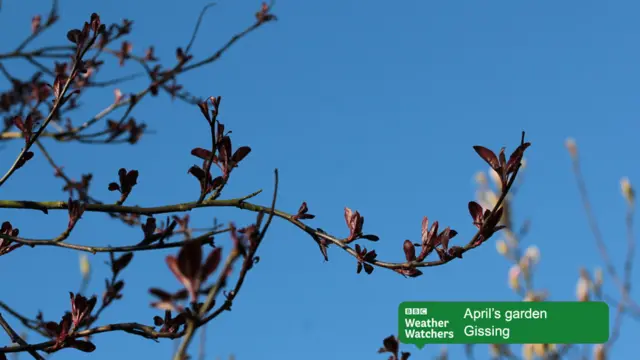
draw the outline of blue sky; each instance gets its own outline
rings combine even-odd
[[[528,151],[525,184],[518,193],[516,218],[532,220],[532,229],[525,241],[539,246],[542,256],[535,285],[550,290],[553,300],[573,300],[579,267],[593,268],[601,264],[581,206],[563,141],[570,136],[577,139],[592,200],[612,255],[620,265],[625,253],[624,204],[618,187],[621,176],[640,180],[640,168],[632,159],[638,135],[640,60],[638,2],[566,1],[401,1],[278,1],[273,11],[281,19],[248,37],[213,65],[184,75],[181,82],[197,96],[222,95],[221,121],[233,132],[234,145],[250,145],[253,151],[237,171],[225,196],[236,197],[264,188],[266,194],[256,200],[267,205],[275,167],[281,172],[279,207],[293,213],[304,200],[317,218],[308,222],[343,237],[348,233],[342,214],[346,205],[366,217],[365,230],[383,238],[374,247],[383,260],[402,261],[402,241],[419,238],[423,215],[459,230],[458,246],[474,234],[466,203],[474,198],[473,174],[486,168],[471,146],[514,149],[524,129],[533,145]],[[354,259],[333,248],[325,264],[313,241],[289,224],[277,220],[260,251],[261,261],[248,279],[232,310],[208,327],[207,358],[234,356],[238,359],[333,359],[386,358],[375,353],[384,337],[396,332],[397,304],[407,300],[518,300],[506,283],[509,264],[496,253],[493,241],[446,266],[430,269],[419,279],[407,279],[379,268],[370,276],[356,274]],[[93,172],[92,195],[105,201],[117,200],[107,189],[120,167],[139,169],[139,184],[127,202],[132,204],[155,205],[195,200],[200,190],[186,170],[196,163],[189,150],[209,144],[206,125],[197,108],[163,96],[144,100],[132,114],[156,131],[134,146],[61,144],[47,147],[74,179],[86,172]],[[54,42],[66,44],[65,31],[80,25],[95,11],[108,23],[134,19],[133,52],[140,55],[152,43],[164,64],[173,64],[175,46],[186,46],[203,1],[184,2],[132,1],[93,2],[61,0],[61,23],[31,46]],[[75,291],[79,285],[78,254],[67,249],[33,249],[16,251],[0,261],[3,284],[0,299],[31,316],[40,308],[48,318],[57,318],[69,307],[67,291]],[[150,322],[158,312],[149,307],[148,287],[180,288],[163,261],[176,251],[139,254],[124,272],[127,281],[123,299],[104,314],[103,323],[118,321]],[[222,1],[208,13],[192,52],[198,57],[208,56],[231,36],[251,23],[259,1]],[[66,195],[37,150],[35,158],[0,189],[1,199],[64,200]],[[124,226],[100,214],[86,214],[69,239],[70,243],[124,245],[140,240],[141,230]],[[168,357],[173,345],[115,333],[95,337],[95,358]],[[13,49],[28,32],[33,14],[47,14],[50,2],[5,0],[0,14],[0,32],[21,35],[2,38],[2,53]],[[43,213],[0,210],[0,220],[10,220],[26,238],[53,237],[66,227],[66,212]],[[73,113],[76,123],[87,120],[113,101],[113,87],[85,96],[83,109]],[[191,213],[195,225],[206,226],[214,219],[246,223],[255,217],[237,210],[207,209]],[[631,358],[638,325],[628,320],[612,358]],[[92,256],[93,278],[89,291],[102,294],[107,269],[104,255]],[[7,169],[22,144],[14,141],[1,149],[0,166]],[[102,79],[140,71],[132,64],[99,73]],[[441,346],[429,346],[421,351],[407,346],[415,359],[427,359],[438,353]],[[33,68],[19,61],[3,62],[15,74],[28,74]],[[141,78],[118,86],[126,93],[138,91],[147,85]],[[67,350],[53,358],[80,359],[84,354]],[[477,346],[476,359],[488,358],[487,346]],[[451,346],[451,356],[462,356],[462,346]]]

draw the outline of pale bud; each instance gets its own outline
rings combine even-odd
[[[498,200],[498,196],[492,191],[491,190],[487,190],[484,195],[485,195],[485,199],[487,207],[492,208],[495,206]]]
[[[622,178],[620,182],[622,194],[625,199],[628,203],[630,205],[634,204],[635,196],[635,192],[628,178],[624,177],[625,178]]]
[[[519,262],[519,266],[521,270],[523,276],[527,276],[527,274],[529,274],[530,261],[529,260],[526,256],[522,256]]]
[[[501,352],[499,345],[493,344],[489,344],[489,352],[492,358],[497,358],[500,356]]]
[[[123,98],[123,95],[119,88],[118,90],[117,87],[114,91],[115,99],[114,103],[117,104],[119,104]]]
[[[576,296],[578,300],[578,301],[585,302],[589,300],[589,283],[588,279],[582,276],[580,276],[577,283],[576,290]]]
[[[82,277],[86,279],[89,275],[91,271],[91,268],[89,260],[87,256],[81,253],[80,258],[80,270]]]
[[[595,269],[594,274],[594,282],[596,287],[601,287],[603,283],[603,272],[602,268],[599,267]]]
[[[540,252],[537,246],[533,245],[531,245],[526,249],[525,253],[525,257],[526,257],[532,262],[530,263],[536,264],[539,262],[540,256]]]
[[[520,288],[520,283],[519,279],[521,272],[521,267],[517,265],[513,265],[510,269],[508,274],[509,286],[511,289],[516,290]]]
[[[573,138],[569,138],[565,141],[565,145],[570,154],[573,158],[577,157],[577,146],[575,141]]]
[[[476,173],[474,177],[477,184],[481,186],[486,186],[487,184],[487,178],[484,172],[480,171]]]
[[[546,353],[546,346],[543,344],[535,344],[533,345],[534,353],[539,357],[544,357],[544,356]]]
[[[504,228],[501,232],[504,237],[507,244],[511,247],[517,247],[519,243],[517,238],[515,237],[513,233],[509,228]]]
[[[504,240],[498,240],[496,243],[496,248],[498,253],[503,256],[508,252],[508,247]]]
[[[606,360],[606,356],[605,349],[603,344],[596,344],[594,347],[594,360]]]
[[[490,168],[488,171],[489,176],[496,187],[501,188],[502,184],[501,185],[501,180],[499,175],[494,169]]]
[[[532,360],[534,355],[533,345],[531,344],[524,344],[522,348],[523,354],[523,359],[526,360]]]

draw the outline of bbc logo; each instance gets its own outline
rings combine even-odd
[[[405,308],[405,315],[427,315],[428,311],[427,312],[427,308]]]

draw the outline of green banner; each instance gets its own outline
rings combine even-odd
[[[402,302],[399,308],[399,338],[401,343],[414,344],[420,349],[427,344],[598,344],[607,342],[609,337],[609,306],[604,302]]]

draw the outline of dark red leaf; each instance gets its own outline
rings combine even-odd
[[[126,181],[130,188],[137,184],[137,180],[139,175],[139,172],[136,170],[132,170],[128,172],[126,176]]]
[[[433,246],[434,247],[438,246],[437,238],[439,223],[438,221],[434,221],[428,234],[429,243],[427,245]]]
[[[415,260],[416,258],[416,254],[415,247],[411,241],[409,240],[405,240],[403,246],[403,248],[405,255],[406,260],[410,262]]]
[[[395,354],[397,353],[399,349],[399,345],[398,341],[395,337],[395,336],[391,335],[383,340],[383,343],[384,347],[378,351],[381,353],[385,352],[389,352]]]
[[[217,268],[220,262],[221,258],[221,249],[219,247],[212,250],[205,261],[202,271],[202,281],[205,281]]]
[[[61,74],[57,75],[54,81],[53,88],[54,95],[56,99],[59,99],[62,94],[62,90],[66,81],[66,76]]]
[[[422,222],[421,237],[422,243],[423,245],[427,244],[428,236],[428,226],[429,222],[428,217],[424,216]]]
[[[211,123],[211,119],[207,102],[205,101],[206,102],[199,103],[197,104],[203,115],[208,122]]]
[[[154,316],[154,318],[153,318],[155,326],[162,326],[164,323],[164,319],[158,316]]]
[[[483,218],[483,211],[482,206],[480,206],[477,202],[473,201],[470,201],[468,205],[470,215],[472,216],[474,224],[475,223],[481,223]]]
[[[367,240],[374,241],[379,241],[379,237],[375,235],[371,234],[367,234],[369,235],[363,235],[362,238]]]
[[[245,146],[238,148],[235,152],[232,157],[232,161],[235,163],[238,163],[246,157],[251,151],[250,147],[246,146]]]
[[[365,262],[366,261],[371,262],[375,260],[377,256],[377,254],[375,250],[373,250],[366,253],[363,258]],[[366,249],[365,250],[366,252]]]
[[[224,180],[222,176],[219,176],[212,180],[211,187],[212,189],[216,189],[217,188],[223,184]]]
[[[524,151],[532,144],[528,143],[523,143],[525,144],[520,145],[511,155],[508,162],[507,163],[506,168],[507,174],[514,172],[516,167],[520,162],[521,161],[523,156],[524,156]]]
[[[172,294],[169,293],[161,289],[155,288],[150,288],[149,291],[151,294],[161,299],[162,300],[168,300],[172,299]]]
[[[131,252],[130,252],[123,254],[120,258],[116,259],[112,264],[112,272],[116,274],[123,270],[130,262],[132,259],[134,254]]]
[[[486,161],[494,170],[496,170],[500,167],[500,163],[494,152],[484,147],[480,146],[473,146],[474,149],[482,159]]]
[[[196,241],[190,241],[182,247],[178,255],[178,266],[183,276],[191,280],[195,280],[202,262],[202,253],[201,244]]]
[[[451,255],[453,257],[462,258],[463,248],[458,246],[454,246],[449,249],[449,255]]]
[[[506,164],[505,147],[501,148],[499,155],[499,161],[501,166],[505,165]]]
[[[367,274],[371,274],[374,270],[374,267],[371,265],[367,263],[362,264],[364,265],[364,269]]]
[[[108,185],[108,190],[111,191],[120,191],[120,187],[117,183],[113,182]]]
[[[96,348],[96,346],[92,343],[88,341],[78,340],[73,339],[75,340],[70,341],[70,347],[72,347],[84,352],[93,352]]]
[[[450,238],[450,229],[448,226],[439,236],[439,241],[438,241],[442,246],[442,247],[445,251],[448,249],[448,245]]]
[[[190,173],[194,176],[199,180],[202,181],[205,177],[206,176],[204,170],[199,167],[195,165],[189,169],[188,173]]]
[[[76,44],[78,44],[79,41],[81,37],[82,33],[81,31],[77,29],[73,29],[68,32],[67,35],[68,40]]]
[[[195,156],[203,160],[207,160],[211,159],[212,153],[211,151],[203,148],[195,148],[191,150],[191,155]]]

